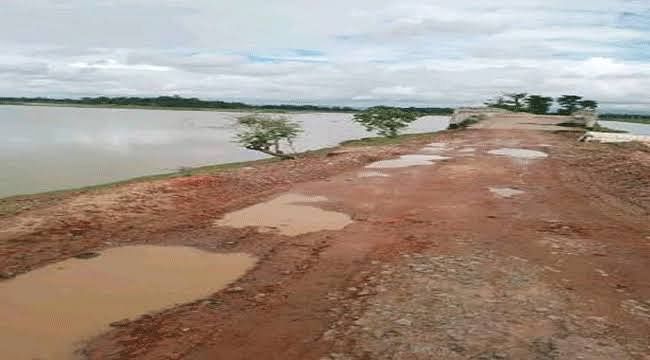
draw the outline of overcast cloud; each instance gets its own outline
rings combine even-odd
[[[0,12],[0,96],[30,96],[73,97],[104,95],[176,95],[257,103],[308,103],[365,106],[376,104],[423,105],[433,106],[478,104],[500,92],[523,91],[556,96],[573,92],[599,101],[606,110],[650,111],[650,3],[646,0],[481,0],[339,0],[317,1],[281,0],[155,0],[3,0]]]

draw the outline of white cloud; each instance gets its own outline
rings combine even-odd
[[[650,51],[644,46],[650,30],[641,26],[628,26],[630,14],[646,14],[650,6],[644,1],[602,0],[529,0],[447,1],[337,0],[303,3],[288,0],[224,2],[205,0],[132,1],[120,0],[86,1],[6,0],[0,13],[0,96],[37,96],[148,95],[171,94],[254,102],[302,102],[366,106],[376,104],[449,105],[478,104],[500,91],[528,91],[556,96],[574,92],[600,101],[612,108],[624,106],[650,111],[646,95],[650,85]]]

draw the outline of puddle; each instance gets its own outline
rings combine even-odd
[[[442,147],[424,147],[419,150],[420,153],[431,153],[436,154],[444,152],[449,151],[449,149]]]
[[[507,156],[515,158],[526,159],[531,159],[546,158],[548,155],[545,153],[540,151],[524,149],[514,148],[500,148],[500,149],[488,151],[489,154]]]
[[[376,168],[380,169],[391,168],[400,168],[414,166],[418,166],[431,165],[434,161],[441,160],[446,160],[450,157],[435,155],[413,154],[411,155],[404,155],[397,159],[385,160],[372,163],[366,166],[366,168]]]
[[[380,172],[374,171],[362,171],[364,172],[359,172],[357,176],[360,178],[379,177],[389,177],[389,175]]]
[[[466,148],[464,148],[459,150],[460,153],[472,153],[476,151],[476,148],[470,147]]]
[[[500,197],[505,198],[511,198],[518,195],[524,194],[526,192],[519,190],[515,189],[506,187],[507,188],[500,188],[490,187],[489,190],[494,194]]]
[[[256,259],[245,254],[216,254],[189,247],[128,246],[110,249],[91,259],[70,259],[41,268],[0,283],[0,358],[16,360],[59,360],[76,358],[75,352],[83,342],[110,329],[110,323],[127,318],[134,318],[151,311],[159,310],[205,297],[224,287],[241,276],[254,265]]]
[[[278,232],[285,235],[290,236],[325,230],[339,230],[352,223],[351,218],[346,214],[333,211],[329,211],[304,204],[328,201],[327,198],[319,196],[307,196],[299,194],[286,194],[266,202],[227,214],[221,219],[214,223],[218,226],[226,226],[238,228],[257,226],[261,232]]]

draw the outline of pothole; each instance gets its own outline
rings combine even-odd
[[[293,236],[313,232],[327,230],[339,230],[353,222],[347,214],[333,211],[324,210],[314,206],[306,205],[306,203],[314,203],[327,201],[327,198],[320,196],[308,196],[300,194],[286,194],[266,202],[227,214],[221,219],[214,222],[218,226],[226,226],[238,228],[253,226],[259,227],[260,232],[278,232],[284,235]]]
[[[525,192],[520,190],[507,187],[503,188],[491,187],[488,189],[494,194],[500,197],[505,198],[511,198],[518,195],[524,194]]]
[[[357,177],[361,178],[378,177],[389,177],[389,175],[376,171],[362,171],[357,174]]]
[[[189,247],[127,246],[107,250],[92,258],[80,259],[73,258],[38,269],[0,283],[0,338],[3,344],[0,348],[0,359],[41,359],[54,360],[75,358],[75,352],[83,342],[110,329],[109,324],[127,318],[134,318],[148,312],[159,310],[205,297],[219,290],[246,273],[255,263],[255,258],[245,254],[222,254],[212,253]]]
[[[472,147],[469,147],[461,149],[458,151],[461,153],[474,153],[476,150],[477,149]]]
[[[392,168],[400,168],[414,166],[418,166],[431,165],[434,161],[451,159],[448,157],[436,155],[413,154],[408,155],[403,155],[396,159],[384,160],[372,163],[366,166],[366,168],[375,168],[379,169]]]
[[[504,156],[522,159],[532,159],[545,158],[549,155],[540,151],[526,149],[514,148],[499,148],[501,149],[491,150],[487,152],[490,154]]]

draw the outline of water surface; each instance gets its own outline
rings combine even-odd
[[[650,125],[624,122],[612,121],[605,121],[599,120],[598,123],[603,126],[609,128],[617,130],[622,130],[634,135],[650,135]]]
[[[255,264],[255,258],[244,254],[217,254],[186,247],[127,246],[106,250],[97,257],[89,259],[71,259],[40,268],[0,283],[0,359],[25,360],[39,359],[48,360],[63,360],[75,358],[74,353],[83,342],[110,329],[108,324],[127,318],[134,318],[147,312],[158,310],[199,299],[217,291],[241,276]]]
[[[25,106],[0,106],[0,197],[93,185],[142,176],[176,171],[180,168],[259,159],[265,155],[244,149],[232,142],[236,118],[246,114],[239,112],[185,111]],[[370,136],[362,127],[352,122],[352,114],[330,113],[295,113],[286,116],[303,124],[305,132],[296,143],[296,150],[301,151],[336,145],[342,141]],[[429,132],[445,129],[449,118],[429,116],[420,119],[411,126],[407,132]]]
[[[308,196],[290,193],[285,194],[263,203],[258,204],[227,214],[221,219],[215,222],[215,225],[242,228],[253,226],[258,227],[259,232],[277,232],[284,235],[293,236],[319,231],[330,230],[339,230],[352,223],[350,216],[339,212],[324,210],[316,206],[310,206],[311,203],[327,202],[327,198],[320,196]]]

